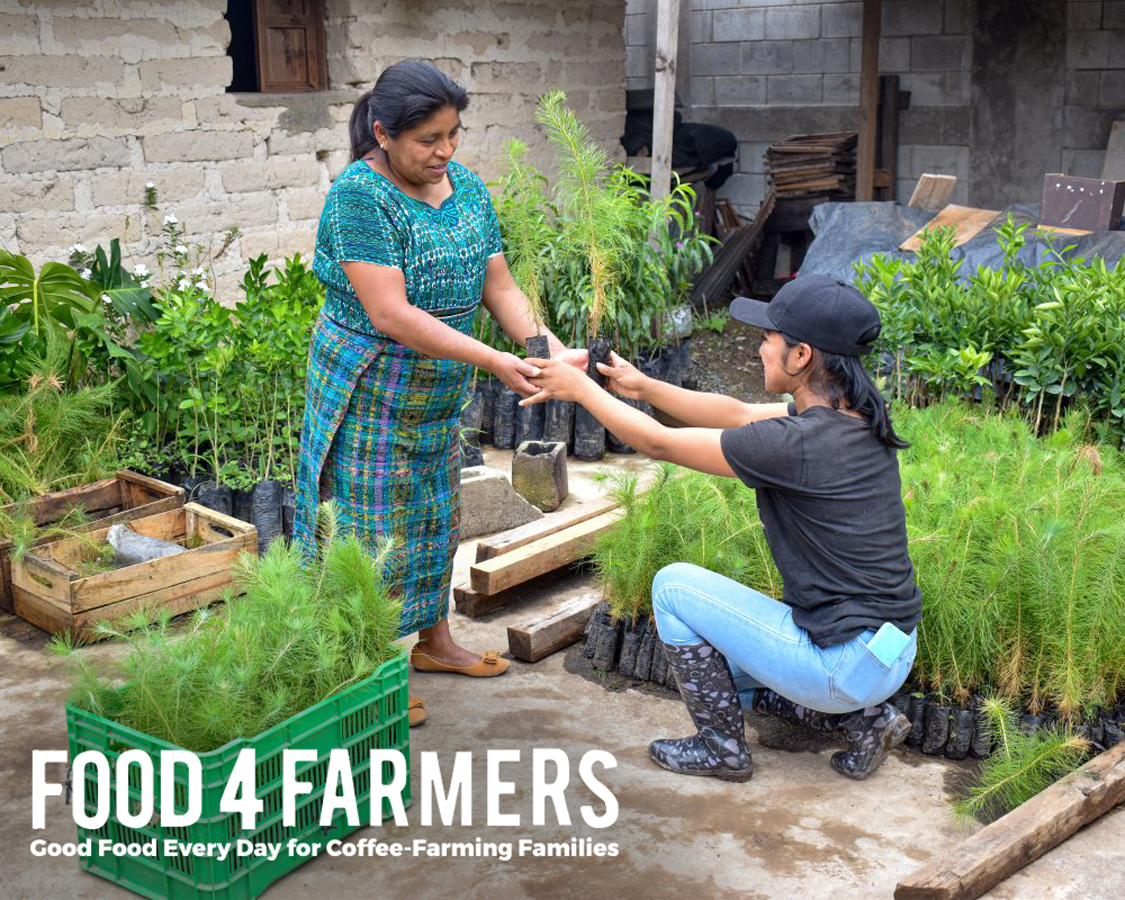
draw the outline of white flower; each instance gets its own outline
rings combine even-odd
[[[186,291],[191,289],[192,285],[189,279],[185,278],[181,278],[178,283],[178,289],[182,291]]]
[[[207,272],[204,266],[200,265],[193,269],[193,274],[198,275],[203,275]]]
[[[84,268],[81,272],[81,277],[88,279],[92,277],[92,272],[90,268]]]
[[[180,243],[178,243],[173,246],[173,252],[178,255],[186,255],[188,251],[186,246]]]
[[[74,243],[69,249],[70,254],[85,254],[87,251],[83,244],[78,243]]]
[[[146,190],[147,189],[154,189],[155,185],[153,181],[148,181],[145,185]]]
[[[136,277],[141,278],[148,277],[150,273],[144,264],[138,264],[133,268],[133,273]]]
[[[201,279],[196,283],[195,287],[200,290],[205,292],[209,289],[206,280]]]
[[[176,216],[172,214],[164,216],[163,223],[165,226],[174,225],[178,224],[178,220]]]
[[[103,304],[110,305],[112,304],[112,298],[106,293],[101,294],[101,300]]]

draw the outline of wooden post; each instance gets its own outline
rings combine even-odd
[[[860,125],[858,131],[856,194],[856,201],[869,201],[873,199],[879,84],[879,42],[881,30],[881,0],[864,0],[860,92]]]
[[[654,199],[660,199],[668,195],[670,189],[676,73],[679,27],[679,0],[658,0],[657,9],[655,64],[651,192]]]

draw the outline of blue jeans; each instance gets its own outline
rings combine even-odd
[[[844,713],[876,705],[892,695],[907,679],[917,650],[916,633],[911,632],[909,644],[890,667],[879,661],[866,645],[875,633],[871,629],[843,644],[822,648],[813,643],[808,632],[794,624],[791,607],[728,578],[692,564],[678,563],[661,568],[654,579],[652,592],[654,613],[662,642],[674,645],[689,645],[707,641],[726,657],[743,705],[749,707],[754,688],[767,687],[797,704],[826,713]]]

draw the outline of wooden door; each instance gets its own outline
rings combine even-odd
[[[259,83],[261,92],[301,92],[327,89],[327,75],[324,30],[324,0],[255,0],[255,14]]]

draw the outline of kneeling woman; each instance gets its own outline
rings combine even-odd
[[[752,760],[744,739],[742,705],[826,732],[843,732],[849,746],[832,757],[832,768],[854,780],[868,777],[909,731],[909,721],[886,701],[905,681],[914,660],[921,601],[909,557],[896,449],[907,446],[893,431],[885,402],[859,360],[880,333],[877,309],[853,287],[821,276],[805,276],[786,285],[769,304],[738,297],[730,308],[734,318],[766,329],[760,349],[767,391],[792,394],[793,403],[747,404],[725,396],[693,392],[649,379],[617,356],[601,369],[618,395],[647,402],[693,427],[667,428],[605,392],[571,365],[532,359],[542,373],[530,379],[541,391],[524,404],[555,398],[580,402],[617,436],[651,457],[716,475],[736,477],[755,490],[766,537],[784,583],[784,603],[703,568],[679,562],[661,569],[653,583],[653,605],[659,632],[697,733],[685,739],[654,741],[648,751],[656,763],[674,772],[742,782],[751,776]]]

